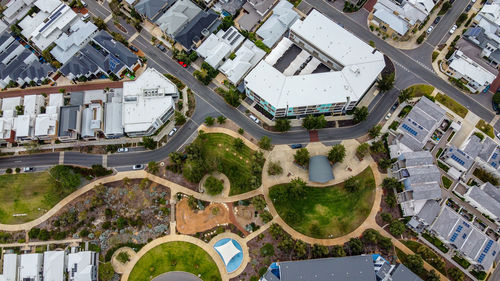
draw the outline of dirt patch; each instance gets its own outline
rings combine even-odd
[[[392,191],[388,191],[384,189],[380,206],[380,210],[377,214],[376,217],[376,221],[378,225],[382,227],[387,224],[387,223],[382,220],[381,215],[383,213],[390,213],[393,219],[398,219],[402,217],[401,211],[397,205],[396,206],[392,208],[387,204],[385,199],[389,196],[392,196],[393,192]]]
[[[160,172],[157,174],[159,175],[163,178],[192,190],[194,191],[198,191],[199,184],[197,183],[193,183],[189,181],[183,177],[182,172],[178,173],[173,172],[173,171],[166,168],[167,166],[172,165],[172,163],[169,158],[163,162],[165,162],[165,167],[160,167]]]
[[[195,211],[190,208],[188,204],[188,199],[182,199],[176,206],[176,216],[177,230],[182,234],[194,234],[223,224],[227,224],[230,222],[229,213],[229,209],[227,205],[220,203],[211,203],[203,210],[199,210]]]

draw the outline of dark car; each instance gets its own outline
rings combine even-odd
[[[392,111],[396,110],[399,104],[397,101],[391,108],[391,112]]]
[[[295,149],[302,148],[302,144],[292,144],[291,147],[293,149]]]
[[[472,4],[469,4],[465,9],[466,12],[470,11],[472,7]]]
[[[455,0],[449,0],[449,3],[452,4],[453,4]]]
[[[156,47],[160,49],[161,51],[166,52],[166,48],[161,44],[157,44]]]
[[[439,16],[435,18],[434,23],[435,24],[439,23],[439,22],[441,18],[440,16]]]
[[[135,46],[131,45],[129,45],[129,49],[134,52],[138,52],[139,51]]]

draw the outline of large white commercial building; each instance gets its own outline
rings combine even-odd
[[[310,114],[342,114],[349,110],[353,109],[365,94],[374,84],[380,73],[385,68],[384,55],[379,52],[316,10],[312,10],[310,14],[303,20],[298,20],[291,26],[289,38],[283,38],[272,52],[251,71],[245,79],[245,88],[247,96],[256,102],[274,117],[299,116]],[[279,70],[280,60],[286,60],[289,48],[301,48],[299,52],[291,62],[286,64],[286,69]],[[319,67],[324,70],[318,72]]]

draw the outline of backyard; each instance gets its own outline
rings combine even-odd
[[[220,274],[216,265],[212,258],[201,248],[193,244],[186,242],[169,242],[155,247],[146,253],[135,265],[129,277],[129,281],[148,281],[157,276],[163,273],[173,271],[180,271],[189,272],[201,277],[202,280],[209,281],[221,280]]]
[[[319,238],[338,237],[349,233],[358,227],[366,218],[370,212],[374,201],[375,193],[375,183],[373,174],[371,168],[368,168],[353,178],[357,183],[357,188],[354,190],[344,188],[345,182],[333,186],[320,188],[310,187],[306,187],[304,193],[299,200],[274,200],[276,209],[280,216],[294,229],[308,236]],[[278,189],[284,186],[288,188],[288,184],[273,186],[270,191],[271,195],[274,189]]]

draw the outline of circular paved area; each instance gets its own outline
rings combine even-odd
[[[198,278],[198,277],[191,273],[179,271],[172,271],[174,272],[170,272],[164,273],[154,278],[152,281],[202,281],[202,279]]]

